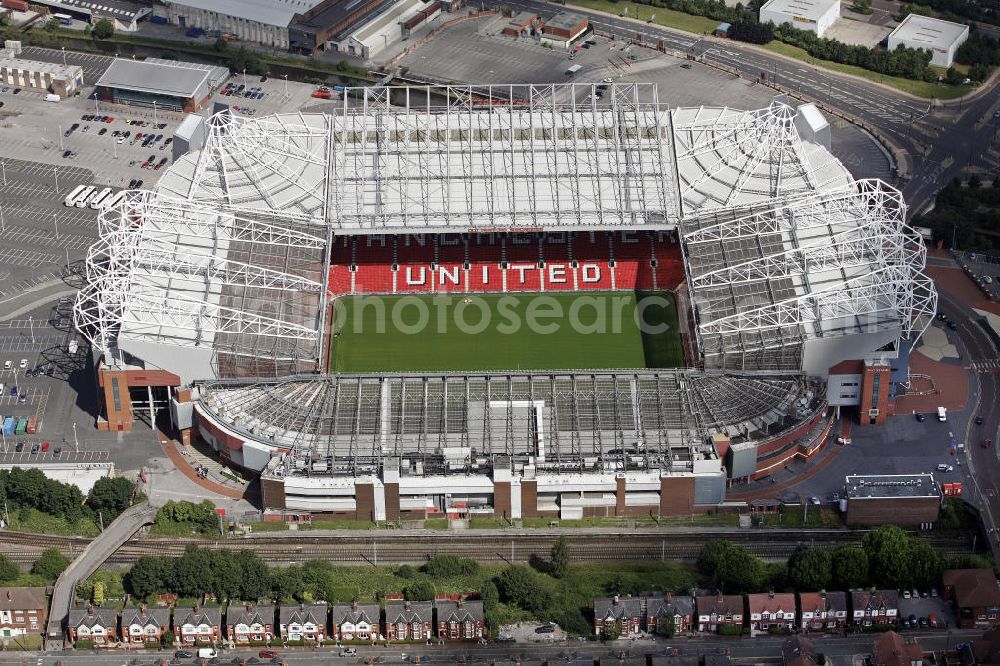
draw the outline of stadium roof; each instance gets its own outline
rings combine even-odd
[[[224,79],[229,73],[225,68],[190,62],[148,58],[142,61],[127,59],[115,59],[101,77],[96,85],[106,87],[185,98],[194,97],[198,91]]]
[[[167,4],[193,8],[264,24],[287,28],[295,15],[303,13],[319,4],[322,0],[166,0]]]

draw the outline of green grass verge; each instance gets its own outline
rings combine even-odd
[[[356,520],[348,520],[317,520],[300,524],[299,530],[363,530],[377,528],[377,524],[370,521]]]
[[[687,14],[679,11],[639,4],[632,2],[611,2],[607,0],[567,0],[566,5],[573,5],[593,10],[602,11],[621,16],[627,6],[629,17],[647,21],[655,15],[652,22],[655,24],[698,34],[710,33],[719,25],[719,21],[704,17]]]
[[[250,523],[251,530],[253,533],[262,532],[273,532],[288,531],[289,527],[287,522],[282,521],[261,521]]]
[[[98,525],[92,520],[82,518],[74,523],[69,522],[64,518],[44,513],[35,509],[27,508],[10,513],[10,523],[5,529],[16,531],[65,536],[76,536],[93,537],[100,533]]]
[[[448,518],[431,518],[424,520],[424,529],[441,530],[448,530]]]
[[[762,47],[770,51],[837,72],[853,75],[890,86],[907,93],[926,98],[951,99],[959,97],[972,91],[975,87],[971,85],[954,86],[938,83],[930,83],[900,77],[886,76],[857,66],[816,59],[809,55],[804,49],[776,41],[773,41]]]
[[[596,368],[682,367],[683,355],[674,300],[669,293],[650,295],[627,292],[608,293],[570,293],[427,296],[378,296],[346,297],[337,301],[335,319],[339,332],[334,336],[331,369],[337,372],[413,372],[446,371],[454,372]],[[638,323],[639,312],[652,331],[662,328],[663,332],[643,332]],[[638,298],[654,297],[639,304]]]

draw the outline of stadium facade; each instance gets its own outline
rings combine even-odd
[[[504,517],[679,514],[720,504],[730,483],[762,476],[824,446],[832,423],[824,381],[830,368],[845,360],[885,361],[904,355],[930,322],[937,304],[933,284],[923,273],[927,252],[906,223],[901,193],[881,181],[854,179],[802,117],[779,100],[760,110],[667,107],[653,84],[613,85],[602,100],[591,85],[349,89],[337,114],[292,113],[252,119],[221,113],[209,118],[205,146],[177,160],[153,190],[136,192],[100,217],[100,240],[87,255],[88,282],[74,306],[77,327],[92,343],[104,399],[98,427],[115,430],[166,412],[184,440],[204,441],[234,465],[261,474],[265,505],[288,512],[387,520],[453,513]],[[677,301],[688,367],[444,373],[328,373],[332,303],[356,294],[587,290],[669,289]]]

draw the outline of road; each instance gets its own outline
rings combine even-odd
[[[977,163],[994,141],[998,123],[992,118],[994,107],[1000,108],[1000,98],[981,90],[970,100],[932,103],[862,80],[832,73],[824,69],[773,55],[761,49],[728,40],[708,38],[626,18],[615,17],[573,6],[571,11],[588,16],[596,30],[625,39],[641,34],[644,42],[656,44],[661,39],[666,47],[738,71],[743,78],[759,80],[762,75],[767,82],[795,96],[836,108],[846,117],[863,125],[873,126],[913,157],[910,177],[896,185],[901,188],[911,212],[920,211],[930,202],[938,189],[961,172],[966,165]],[[487,0],[484,5],[491,7],[505,6],[548,16],[564,8],[535,0]]]

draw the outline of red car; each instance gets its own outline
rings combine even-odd
[[[271,650],[261,650],[258,654],[259,658],[266,659],[273,659],[278,656],[276,652]]]
[[[46,441],[42,443],[41,450],[42,452],[46,452],[49,450],[49,446],[50,446],[48,441]]]
[[[104,122],[109,123],[110,123],[115,119],[112,117],[108,116],[107,118],[106,116]]]
[[[313,98],[330,99],[332,98],[332,94],[330,91],[318,90],[311,94]]]
[[[981,443],[981,447],[985,449],[988,449],[992,447],[993,443],[991,439],[984,439]]]

